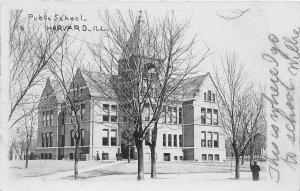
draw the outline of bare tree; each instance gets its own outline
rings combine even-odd
[[[12,160],[12,156],[14,150],[16,154],[17,154],[19,159],[23,160],[24,158],[25,162],[25,168],[28,168],[28,163],[29,151],[33,146],[33,141],[34,141],[37,130],[37,121],[38,123],[37,110],[38,103],[36,97],[37,96],[30,96],[28,95],[24,97],[20,103],[20,105],[16,111],[16,116],[23,116],[17,122],[14,126],[10,127],[10,138],[11,143],[9,153],[10,151],[10,160]]]
[[[241,138],[244,139],[239,141],[243,141],[247,138],[245,137],[250,137],[250,142],[245,149],[241,152],[242,160],[242,164],[244,164],[243,159],[244,161],[244,156],[248,146],[249,148],[250,146],[250,164],[252,164],[252,160],[253,146],[259,137],[265,134],[266,132],[265,108],[265,103],[262,94],[262,92],[258,92],[254,90],[252,86],[246,90],[248,95],[248,96],[243,99],[247,100],[243,103],[247,103],[243,110],[242,117],[242,122],[243,130]]]
[[[38,115],[37,108],[37,103],[30,99],[22,99],[24,100],[21,100],[26,102],[26,104],[21,104],[18,110],[19,110],[20,114],[24,116],[17,124],[18,124],[19,134],[24,137],[23,146],[25,151],[24,155],[25,159],[25,168],[28,168],[28,164],[29,150],[32,145],[32,142],[35,134],[37,130]],[[31,113],[28,116],[27,113]]]
[[[231,55],[226,54],[225,60],[220,60],[222,61],[220,65],[223,70],[219,71],[215,68],[215,80],[218,93],[218,97],[217,101],[220,112],[220,122],[224,132],[232,147],[235,157],[235,178],[239,179],[240,175],[239,171],[240,163],[240,156],[242,156],[252,140],[262,132],[265,126],[261,124],[264,113],[264,101],[260,93],[258,94],[254,93],[252,86],[247,87],[245,74],[243,65],[239,63],[235,53]]]
[[[18,137],[16,136],[18,136],[15,128],[10,128],[9,133],[9,160],[13,160],[14,154],[14,152],[16,152],[17,143],[18,141]]]
[[[82,54],[82,50],[81,45],[77,45],[75,39],[71,40],[68,38],[61,46],[49,62],[49,68],[56,81],[58,90],[56,93],[61,95],[63,102],[61,107],[66,116],[65,115],[66,119],[70,119],[70,123],[74,130],[75,149],[74,164],[74,178],[77,179],[78,173],[79,147],[80,142],[81,138],[81,124],[84,119],[85,115],[85,108],[83,108],[83,102],[89,98],[87,94],[82,93],[82,84],[78,84],[78,77],[81,71],[77,68],[82,65],[82,61],[84,58],[84,54]],[[79,47],[75,51],[75,47]]]
[[[9,120],[10,120],[25,96],[30,93],[30,90],[40,82],[44,80],[43,73],[47,65],[55,53],[65,40],[68,31],[63,32],[55,30],[50,30],[46,27],[50,24],[49,21],[39,22],[37,21],[33,22],[29,21],[27,17],[25,17],[22,10],[10,10],[9,33],[9,43],[10,51],[9,55],[10,61],[9,68],[10,66],[10,85],[9,92],[11,103],[10,107]],[[20,116],[13,121],[13,125],[24,116]],[[56,25],[58,21],[55,21],[56,23],[50,23]]]
[[[145,139],[145,133],[154,125],[153,132],[153,137],[150,145],[152,156],[155,156],[155,151],[157,131],[157,123],[162,112],[162,105],[169,101],[169,97],[175,92],[183,80],[194,73],[199,65],[208,54],[209,48],[202,54],[193,51],[196,43],[196,35],[189,39],[186,36],[190,22],[186,21],[181,23],[178,23],[173,12],[161,19],[149,18],[146,13],[135,14],[130,10],[127,16],[118,11],[113,15],[106,11],[100,16],[105,28],[103,37],[99,43],[95,46],[90,46],[91,52],[98,65],[94,68],[97,72],[106,74],[110,79],[104,88],[105,79],[93,79],[95,83],[95,89],[115,101],[120,107],[125,117],[133,123],[135,143],[138,153],[138,180],[144,179],[143,150],[143,142]],[[149,108],[152,112],[151,116],[147,121],[143,117]],[[155,169],[155,157],[152,157],[152,169]],[[156,177],[156,173],[152,173],[152,177]],[[107,91],[107,86],[110,91]]]
[[[128,122],[124,122],[119,124],[119,130],[121,142],[121,145],[127,150],[128,158],[128,163],[130,163],[130,158],[131,154],[130,153],[132,148],[135,144],[135,140],[133,135],[135,130],[133,125],[129,123],[131,123],[130,121]]]
[[[223,19],[227,21],[237,22],[238,18],[239,19],[249,11],[251,10],[249,9],[233,9],[235,10],[230,10],[228,13],[224,14],[218,14],[217,12],[217,16],[218,16]]]

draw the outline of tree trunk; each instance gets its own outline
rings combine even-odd
[[[250,154],[249,152],[250,156],[250,164],[253,164],[254,155],[253,157],[254,154],[253,149],[253,143],[251,143],[250,146]]]
[[[9,154],[9,160],[12,160],[13,158],[13,149],[14,148],[10,147]]]
[[[157,130],[158,120],[156,120],[154,124],[154,127],[152,131],[151,142],[152,143],[148,146],[150,146],[151,156],[151,178],[157,178],[156,165],[156,153],[155,151],[157,138],[157,134],[158,128]]]
[[[238,153],[235,153],[235,159],[236,163],[235,170],[235,179],[239,179],[240,177],[240,170],[239,157],[240,157]]]
[[[144,180],[144,162],[143,158],[144,160],[143,155],[143,142],[142,140],[138,140],[137,142],[136,140],[136,144],[138,155],[138,178],[136,179],[140,180]]]
[[[26,159],[25,165],[26,170],[28,167],[28,154],[29,148],[26,148],[25,155],[25,161]]]
[[[246,154],[242,154],[242,158],[241,165],[244,165],[244,155]]]
[[[157,178],[156,167],[156,160],[155,149],[155,145],[151,145],[150,147],[151,153],[151,178]]]
[[[74,171],[74,177],[76,181],[78,174],[78,154],[79,140],[76,139],[75,148],[75,155],[74,160],[75,158]]]
[[[128,163],[130,163],[130,155],[131,147],[128,146]]]

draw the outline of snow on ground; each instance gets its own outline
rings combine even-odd
[[[157,191],[155,190],[174,191],[178,190],[182,191],[195,190],[199,191],[212,190],[216,191],[221,190],[265,190],[270,190],[274,191],[281,190],[290,190],[287,186],[283,187],[277,184],[276,185],[266,180],[265,163],[260,163],[262,170],[260,177],[260,181],[256,182],[253,181],[248,162],[241,166],[241,172],[239,181],[234,179],[234,172],[231,174],[231,162],[220,163],[182,162],[157,162],[158,179],[150,179],[150,163],[145,161],[145,180],[141,181],[137,181],[137,177],[136,173],[137,167],[137,161],[132,161],[129,165],[126,161],[107,164],[97,161],[79,161],[79,167],[80,179],[75,181],[70,174],[72,173],[74,161],[51,161],[30,161],[29,165],[29,169],[23,169],[24,161],[12,162],[8,165],[15,176],[6,180],[2,190],[5,191],[30,191],[41,190],[45,191],[52,190],[70,190],[74,191],[81,190],[102,190],[100,191],[113,190],[137,190],[141,191],[146,190]],[[64,174],[63,171],[68,171],[69,173]],[[67,176],[62,177],[62,174]]]
[[[288,187],[283,187],[267,181],[265,179],[265,175],[263,172],[261,181],[256,182],[252,181],[250,172],[242,172],[240,180],[233,179],[234,175],[230,173],[201,173],[179,174],[159,174],[157,179],[151,179],[149,175],[145,175],[145,181],[136,181],[136,175],[119,175],[103,176],[82,180],[67,180],[65,179],[53,181],[44,181],[41,179],[35,178],[25,181],[25,179],[16,181],[3,189],[3,190],[22,191],[28,190],[32,191],[39,190],[47,191],[60,190],[70,190],[74,191],[85,190],[101,190],[105,191],[107,190],[111,191],[115,190],[120,191],[130,190],[149,191],[163,190],[168,191],[178,191],[176,190],[184,191],[193,190],[202,191],[211,190],[215,191],[222,190],[236,190],[240,191],[247,190],[265,190],[263,191],[270,190],[275,191],[284,190],[289,191]]]
[[[68,160],[29,160],[29,165],[28,169],[25,169],[25,161],[23,160],[20,160],[16,161],[8,161],[9,170],[9,174],[16,179],[26,177],[35,177],[40,176],[69,171],[74,169],[74,161]],[[112,161],[79,161],[78,165],[79,169],[81,169],[103,164],[114,162]]]

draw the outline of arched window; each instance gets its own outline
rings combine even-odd
[[[211,91],[209,89],[208,94],[208,101],[211,101]]]

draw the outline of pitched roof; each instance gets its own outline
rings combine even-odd
[[[92,97],[108,97],[105,95],[110,94],[108,95],[112,94],[111,89],[110,87],[109,89],[110,84],[109,81],[111,78],[112,77],[107,74],[98,72],[96,72],[85,70],[81,70],[81,72],[82,76],[86,82],[86,84]],[[101,82],[103,83],[98,83]]]
[[[54,93],[56,97],[58,102],[61,103],[65,100],[65,98],[63,90],[61,87],[61,86],[58,81],[54,79],[50,79],[50,84],[52,87],[54,91]]]
[[[64,95],[61,88],[60,87],[59,83],[55,80],[48,78],[47,77],[47,81],[41,96],[39,104],[39,107],[42,106],[48,105],[50,103],[55,104],[60,103],[64,101]]]
[[[183,81],[181,85],[182,89],[182,93],[181,91],[183,101],[188,100],[190,100],[194,98],[200,90],[202,84],[204,80],[209,74],[208,72],[207,74],[203,75],[201,75],[185,79]]]

